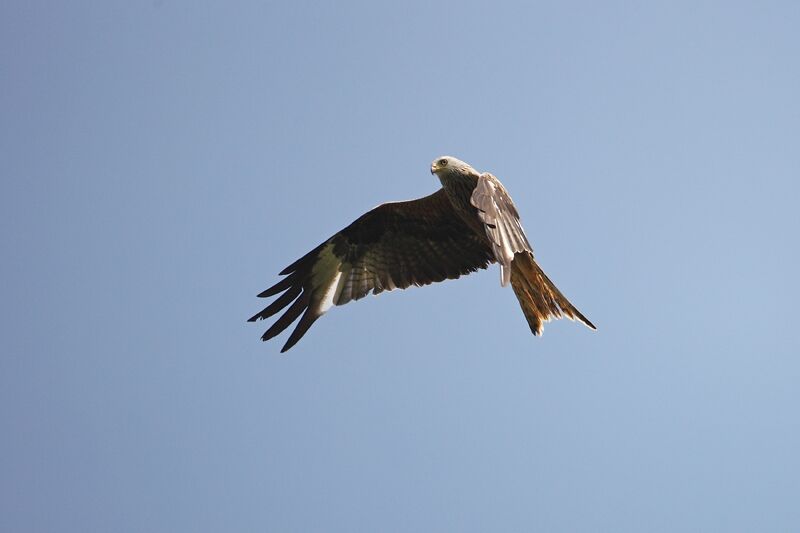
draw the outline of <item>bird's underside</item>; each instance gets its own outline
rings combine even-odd
[[[334,305],[342,305],[371,293],[376,294],[397,288],[404,289],[412,285],[422,286],[468,274],[497,261],[500,265],[502,286],[510,281],[532,332],[541,335],[544,321],[564,316],[581,321],[591,328],[596,329],[560,292],[539,267],[520,223],[516,208],[500,182],[490,174],[479,174],[465,163],[449,156],[435,160],[431,170],[441,179],[443,187],[431,195],[411,201],[385,203],[368,212],[280,272],[285,277],[257,296],[262,297],[279,296],[269,305],[248,320],[255,321],[268,318],[286,309],[280,317],[261,337],[265,341],[278,335],[299,317],[299,321],[281,351],[286,352],[301,338],[315,321]]]

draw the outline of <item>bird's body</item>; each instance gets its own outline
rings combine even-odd
[[[284,293],[249,321],[269,318],[289,305],[288,309],[261,338],[266,341],[284,330],[302,313],[301,319],[281,351],[286,351],[298,341],[313,323],[333,305],[342,305],[367,294],[458,278],[496,261],[500,264],[502,286],[510,281],[531,329],[536,336],[542,333],[543,322],[563,316],[581,321],[594,330],[593,325],[566,299],[538,266],[512,200],[498,179],[488,173],[480,174],[464,162],[452,157],[442,157],[434,161],[430,171],[439,177],[443,187],[433,194],[416,200],[383,204],[368,212],[281,272],[286,277],[259,295],[265,297]]]

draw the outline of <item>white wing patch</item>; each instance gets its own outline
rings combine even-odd
[[[335,276],[330,283],[324,294],[323,298],[320,304],[320,311],[323,313],[327,312],[333,305],[338,291],[339,293],[341,289],[337,290],[342,273],[343,272],[337,272]]]
[[[478,209],[479,218],[484,224],[487,236],[491,242],[494,255],[500,265],[501,273],[501,285],[506,286],[510,280],[511,274],[510,266],[516,252],[532,251],[521,225],[510,197],[496,178],[487,172],[479,177],[477,185],[471,196],[471,204]]]
[[[326,312],[336,302],[342,289],[341,277],[344,264],[333,254],[333,244],[327,244],[319,253],[317,261],[312,270],[312,285],[315,289],[324,287],[325,288],[317,293],[322,295],[318,301],[318,308],[321,313]]]

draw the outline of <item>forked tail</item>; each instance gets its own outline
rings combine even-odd
[[[573,320],[579,320],[592,329],[597,329],[581,312],[576,309],[556,287],[538,265],[530,252],[516,253],[511,265],[511,283],[533,335],[542,335],[544,323],[552,319],[557,319],[565,316]]]

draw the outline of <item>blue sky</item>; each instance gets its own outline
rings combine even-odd
[[[0,531],[790,531],[800,529],[800,391],[800,344],[795,333],[798,259],[800,139],[800,4],[793,2],[563,2],[518,4],[187,2],[5,2],[0,9],[0,148],[3,296],[0,383]],[[286,335],[266,344],[258,340],[267,325],[244,322],[265,303],[255,298],[282,268],[379,202],[424,196],[439,187],[428,164],[449,153],[499,177],[514,197],[539,261],[561,289],[600,328],[596,333],[566,320],[548,324],[542,339],[531,336],[511,290],[500,288],[496,267],[454,282],[382,295],[330,311],[286,356],[277,354]]]

